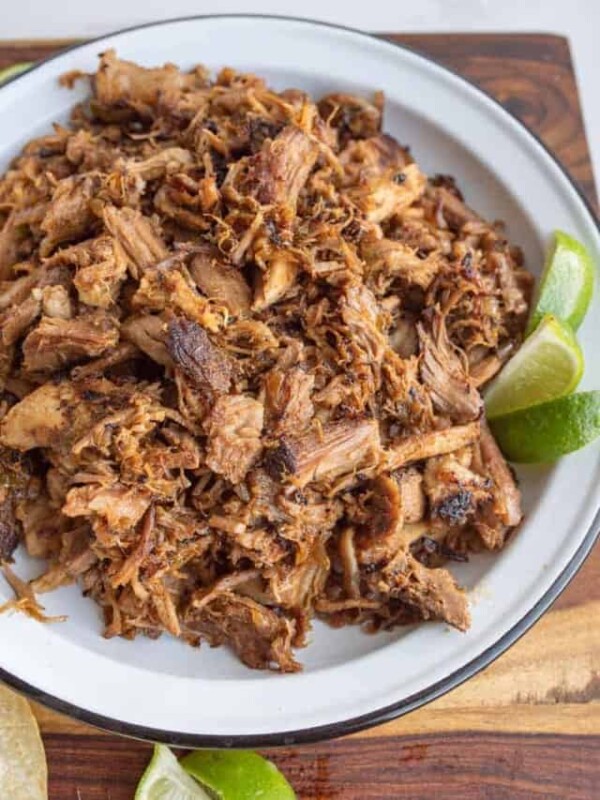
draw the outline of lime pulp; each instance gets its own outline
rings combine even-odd
[[[526,335],[532,333],[545,315],[550,314],[566,322],[576,331],[581,324],[591,301],[595,279],[595,266],[587,250],[583,244],[562,231],[556,231],[553,245],[549,250],[532,313],[527,326]]]
[[[580,347],[569,325],[548,314],[541,321],[537,327],[485,392],[486,413],[489,419],[504,414],[569,394],[576,388],[582,376],[584,368],[584,360]]]
[[[138,785],[134,800],[213,800],[202,788],[180,765],[178,761],[169,748],[163,745],[155,745],[153,755]]]

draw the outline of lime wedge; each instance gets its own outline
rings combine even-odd
[[[536,329],[520,348],[485,392],[486,415],[490,419],[508,413],[520,408],[524,408],[568,394],[576,388],[582,376],[584,368],[584,360],[581,350],[569,325],[552,316],[545,316]]]
[[[197,780],[219,800],[295,800],[296,796],[290,785],[274,764],[256,753],[247,751],[198,750],[184,757],[180,765]]]
[[[509,460],[525,463],[548,463],[554,461],[563,455],[586,446],[600,435],[600,391],[590,391],[564,397],[510,413],[490,421],[490,426],[502,450]]]
[[[569,323],[575,331],[582,322],[592,298],[595,274],[595,267],[587,250],[579,241],[561,231],[556,231],[554,243],[548,254],[543,274],[540,281],[537,297],[526,331],[527,336],[535,329],[545,315],[551,314]]]
[[[153,755],[138,785],[134,800],[213,800],[181,767],[177,759],[165,745],[155,745]]]
[[[25,71],[30,68],[33,64],[33,62],[21,62],[10,66],[0,70],[0,85],[2,84],[11,78]]]

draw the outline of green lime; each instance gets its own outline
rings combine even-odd
[[[0,85],[8,80],[13,77],[25,71],[30,68],[33,64],[33,62],[22,62],[10,66],[0,70]]]
[[[535,304],[527,327],[526,336],[534,330],[545,315],[550,314],[568,322],[575,331],[582,322],[592,298],[595,275],[595,267],[587,250],[579,241],[561,231],[555,231],[555,242],[548,253]]]
[[[296,796],[290,785],[274,764],[256,753],[249,751],[211,750],[198,750],[184,757],[181,762],[184,769],[197,780],[219,800],[295,800]]]
[[[600,435],[600,391],[596,390],[563,397],[528,408],[515,411],[490,421],[490,425],[499,445],[508,459],[516,462],[529,463],[546,463],[554,461],[563,455],[586,446]]]
[[[583,354],[569,325],[552,316],[545,316],[535,330],[511,359],[485,392],[486,414],[490,419],[513,411],[520,408],[524,408],[568,394],[574,390],[582,377],[584,366]]]
[[[138,785],[134,800],[212,800],[196,781],[194,781],[180,765],[177,759],[165,745],[155,745],[153,755]]]

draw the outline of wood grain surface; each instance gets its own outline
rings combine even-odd
[[[363,733],[337,741],[267,752],[289,776],[301,800],[384,800],[403,797],[412,800],[530,800],[596,800],[600,795],[600,551],[597,546],[578,575],[541,621],[510,650],[482,673],[433,703],[405,717]],[[468,77],[500,101],[540,137],[572,175],[590,202],[596,206],[594,183],[568,42],[557,35],[387,35],[390,39],[411,46]],[[103,733],[38,706],[34,708],[42,729],[49,762],[51,800],[129,800],[150,752],[150,745]],[[18,61],[41,59],[68,43],[64,42],[0,42],[0,68]]]

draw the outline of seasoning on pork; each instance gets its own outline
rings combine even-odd
[[[212,343],[204,330],[196,322],[183,318],[174,318],[168,325],[167,347],[175,363],[196,385],[200,389],[206,388],[210,391],[220,394],[227,392],[230,386],[232,375],[232,365],[227,356]]]

